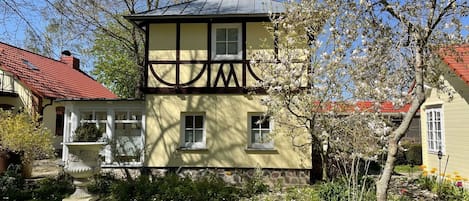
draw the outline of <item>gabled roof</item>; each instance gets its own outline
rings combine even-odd
[[[285,11],[284,3],[274,0],[192,0],[183,3],[175,4],[141,13],[128,16],[126,18],[135,22],[143,20],[156,19],[168,19],[201,18],[215,18],[238,17],[269,17],[270,13],[281,13]]]
[[[12,73],[16,78],[37,95],[48,98],[56,99],[57,98],[97,98],[114,99],[118,97],[102,85],[80,70],[77,70],[73,68],[68,64],[46,57],[0,42],[0,69],[4,71]]]
[[[446,63],[449,67],[451,69],[455,72],[455,74],[459,76],[465,83],[469,85],[469,45],[467,44],[463,45],[445,49],[444,48],[440,54],[440,55],[444,63]]]

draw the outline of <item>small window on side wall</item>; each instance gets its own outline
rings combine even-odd
[[[212,54],[214,60],[237,60],[241,59],[242,50],[241,49],[241,24],[213,24],[212,31]]]
[[[445,135],[444,128],[443,123],[444,125],[443,111],[441,105],[430,105],[432,106],[427,106],[425,110],[426,117],[427,131],[427,137],[428,151],[432,153],[437,153],[441,150],[444,155],[445,151]]]
[[[270,134],[272,130],[273,125],[271,121],[269,116],[264,116],[261,114],[252,114],[248,116],[250,117],[249,118],[250,143],[249,148],[258,149],[273,149],[274,147],[272,136],[270,136]]]
[[[182,117],[182,146],[183,148],[192,149],[202,149],[206,148],[205,125],[205,116],[202,114],[183,114]]]

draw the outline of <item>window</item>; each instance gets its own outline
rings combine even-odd
[[[58,136],[63,136],[64,126],[64,117],[65,107],[56,107],[56,124],[55,135]]]
[[[142,127],[142,112],[138,111],[116,111],[114,119],[114,126],[115,132],[112,137],[113,155],[113,160],[119,163],[133,163],[140,162],[141,154],[143,150]]]
[[[205,119],[204,115],[200,114],[184,114],[183,117],[183,136],[183,145],[181,145],[185,148],[194,149],[201,149],[205,148]]]
[[[271,133],[272,125],[271,121],[269,116],[257,115],[252,115],[249,117],[250,143],[250,148],[265,149],[273,149],[273,141],[269,135]]]
[[[436,106],[426,107],[427,127],[427,136],[428,148],[429,152],[433,152],[436,153],[441,150],[444,154],[444,139],[443,120],[441,104]]]
[[[212,30],[212,45],[213,59],[218,60],[241,59],[241,24],[214,24]]]
[[[82,125],[87,124],[94,124],[99,130],[103,132],[103,137],[106,136],[107,128],[107,112],[105,111],[82,111],[80,114],[80,122],[78,122]]]

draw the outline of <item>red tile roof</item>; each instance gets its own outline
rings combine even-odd
[[[337,112],[366,112],[364,113],[371,112],[377,112],[386,114],[395,113],[407,113],[410,108],[411,104],[406,104],[400,107],[396,106],[390,101],[381,102],[379,103],[371,101],[358,101],[354,103],[338,103],[334,102],[332,103],[324,104],[320,107],[322,107],[324,111],[329,111],[334,110]],[[316,102],[315,104],[320,104]]]
[[[447,48],[443,49],[440,53],[440,56],[445,63],[467,84],[469,85],[469,44],[465,45],[462,45],[451,48]]]
[[[80,70],[73,69],[70,65],[63,62],[36,54],[7,44],[0,42],[0,69],[12,73],[24,84],[37,95],[48,98],[86,98],[95,99],[99,98],[114,99],[118,97],[102,85]]]

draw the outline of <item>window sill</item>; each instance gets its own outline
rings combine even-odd
[[[136,162],[132,163],[119,163],[121,164],[117,163],[103,164],[100,166],[103,168],[108,168],[125,167],[129,167],[129,168],[133,167],[138,168],[143,167],[143,163],[139,162]]]
[[[196,148],[184,147],[180,147],[176,149],[179,151],[183,151],[185,152],[188,151],[186,152],[197,151],[208,151],[208,149],[206,148]]]
[[[438,151],[428,151],[429,154],[438,155]],[[443,155],[441,156],[446,156],[446,153],[443,151],[442,150]]]
[[[257,148],[249,147],[244,150],[248,153],[261,153],[270,154],[270,153],[274,154],[278,154],[278,150],[274,148]]]

